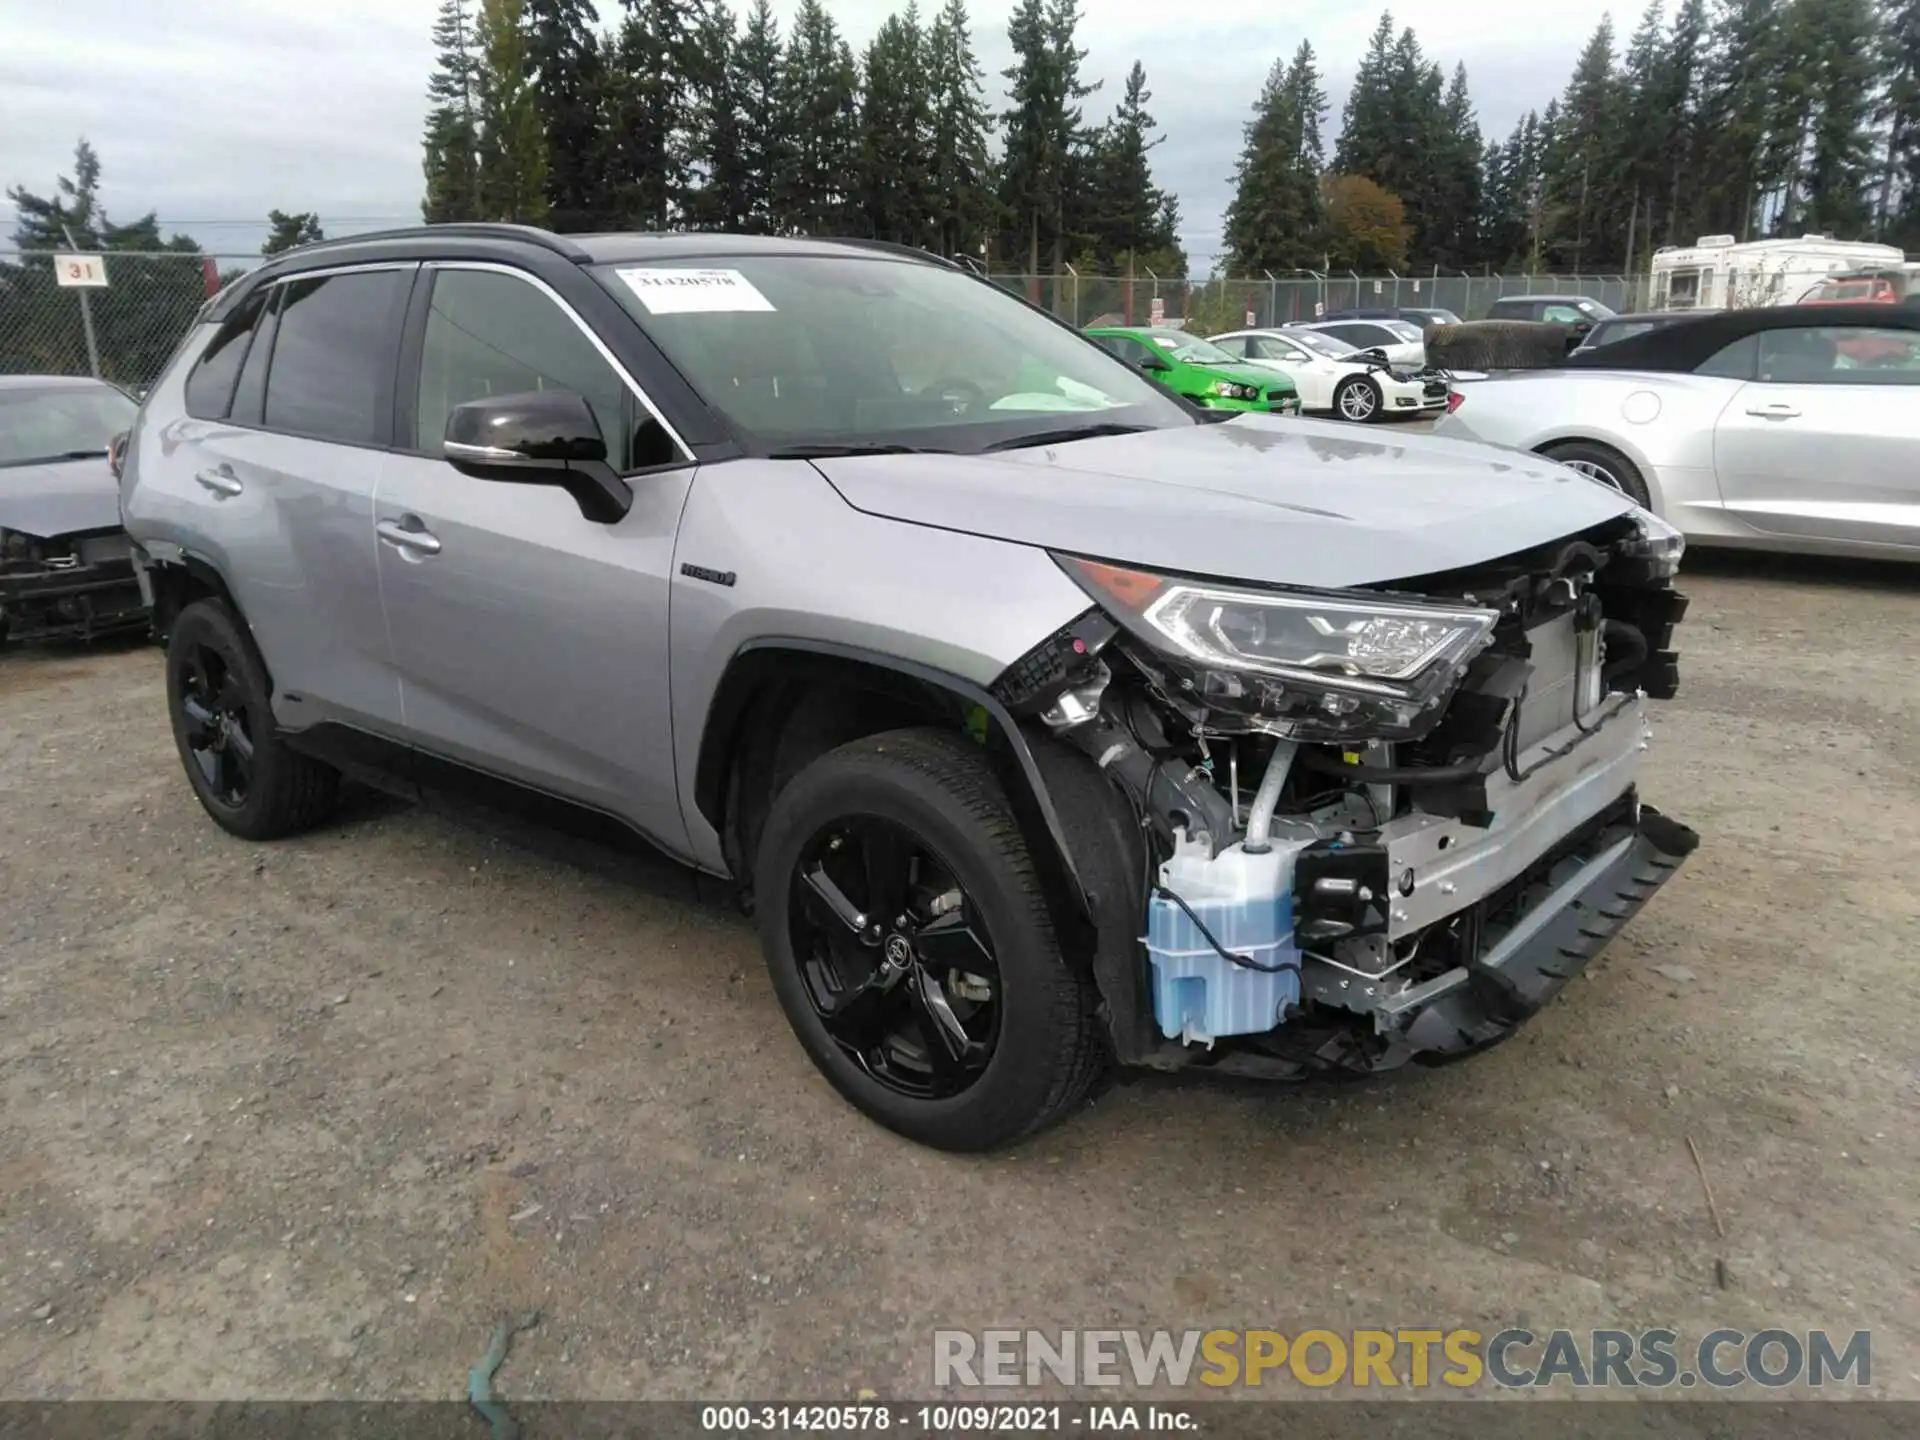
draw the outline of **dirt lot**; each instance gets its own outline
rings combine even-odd
[[[872,1127],[834,1098],[787,1035],[747,924],[680,874],[539,836],[475,829],[367,796],[323,834],[266,848],[230,840],[204,819],[177,771],[155,649],[8,654],[0,674],[0,1397],[458,1396],[499,1312],[542,1307],[501,1378],[515,1395],[843,1398],[928,1392],[931,1330],[941,1326],[1578,1326],[1874,1329],[1875,1391],[1920,1398],[1920,1068],[1911,1013],[1920,925],[1920,579],[1894,571],[1742,562],[1697,567],[1682,698],[1660,709],[1646,795],[1704,832],[1704,849],[1618,943],[1517,1041],[1470,1064],[1364,1089],[1247,1090],[1160,1081],[1122,1084],[1066,1126],[1007,1156],[967,1161],[918,1150]],[[1686,1141],[1699,1142],[1729,1233],[1717,1240]]]

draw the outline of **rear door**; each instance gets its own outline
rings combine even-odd
[[[580,317],[545,283],[506,266],[450,263],[429,266],[409,323],[399,444],[380,479],[376,508],[379,579],[409,734],[424,751],[617,816],[674,851],[686,849],[674,777],[667,653],[669,583],[678,521],[695,473],[683,447]],[[479,480],[455,471],[439,453],[451,409],[470,400],[547,389],[569,390],[588,400],[607,443],[609,462],[630,480],[633,509],[612,525],[587,520],[568,493],[553,487]]]
[[[1846,542],[1920,546],[1920,334],[1911,331],[1839,326],[1762,332],[1738,359],[1740,372],[1749,377],[1722,414],[1714,432],[1714,456],[1722,500],[1728,511],[1763,533]]]
[[[391,438],[393,381],[401,324],[416,266],[409,263],[360,266],[294,276],[268,287],[210,341],[185,379],[185,418],[141,455],[143,482],[154,477],[183,543],[213,565],[227,582],[271,671],[276,719],[294,729],[329,720],[385,732],[399,724],[399,688],[390,668],[376,580],[372,518],[373,490]]]

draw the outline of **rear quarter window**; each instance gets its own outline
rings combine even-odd
[[[237,381],[259,317],[264,310],[268,290],[263,288],[247,299],[216,331],[193,365],[184,388],[185,409],[191,417],[209,420],[226,419],[229,413]]]

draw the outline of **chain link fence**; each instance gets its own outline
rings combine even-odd
[[[0,374],[93,375],[137,392],[154,382],[204,301],[229,279],[261,261],[259,256],[222,256],[180,251],[110,251],[91,256],[106,283],[89,285],[61,284],[53,252],[17,251],[0,255]]]
[[[1057,275],[995,273],[992,281],[1077,325],[1177,323],[1201,334],[1309,320],[1343,309],[1405,307],[1450,310],[1464,319],[1481,319],[1495,300],[1509,295],[1577,293],[1623,311],[1642,303],[1646,281],[1619,275],[1418,276],[1296,275],[1194,280],[1084,274],[1070,270]],[[152,383],[207,296],[260,261],[258,255],[210,255],[192,252],[108,252],[98,257],[105,270],[105,286],[60,285],[51,251],[0,254],[0,373],[95,375],[137,391]]]
[[[1256,278],[1164,279],[1147,275],[1120,277],[1067,272],[1059,275],[996,273],[991,278],[998,284],[1041,305],[1077,326],[1176,323],[1201,333],[1312,320],[1340,310],[1402,308],[1445,309],[1467,320],[1484,318],[1496,299],[1517,295],[1581,295],[1623,312],[1637,307],[1644,297],[1646,279],[1619,275],[1448,275],[1398,276],[1324,275],[1308,272],[1287,276],[1264,275]]]

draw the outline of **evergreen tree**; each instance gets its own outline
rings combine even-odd
[[[1551,144],[1546,181],[1546,205],[1556,220],[1550,241],[1553,267],[1579,273],[1617,262],[1618,251],[1606,243],[1618,185],[1615,161],[1621,96],[1615,69],[1614,32],[1610,16],[1602,19],[1580,56],[1562,102]]]
[[[695,102],[689,153],[691,172],[681,220],[691,228],[736,232],[748,230],[753,184],[746,170],[739,71],[734,52],[738,44],[733,17],[723,0],[707,0],[691,33],[688,54],[688,79]]]
[[[1096,88],[1080,83],[1080,65],[1086,54],[1073,40],[1079,16],[1078,0],[1020,0],[1010,19],[1008,32],[1016,63],[1003,74],[1011,82],[1001,177],[1001,209],[1007,225],[999,249],[1004,256],[1021,256],[1030,272],[1039,273],[1044,253],[1050,272],[1060,274],[1073,236],[1070,228],[1082,208],[1074,189],[1085,176],[1088,144],[1079,103]]]
[[[1868,189],[1873,177],[1873,149],[1867,133],[1878,87],[1881,32],[1873,0],[1793,0],[1798,23],[1790,26],[1790,33],[1808,38],[1805,52],[1792,57],[1801,64],[1811,61],[1812,78],[1808,88],[1808,140],[1804,163],[1797,168],[1801,178],[1799,215],[1809,229],[1853,239],[1866,229],[1870,215]]]
[[[430,223],[478,218],[477,165],[478,121],[476,88],[478,49],[468,10],[468,0],[444,0],[432,33],[438,61],[427,86],[430,104],[424,142],[426,193],[422,208],[424,219]]]
[[[1310,44],[1303,42],[1290,65],[1274,62],[1251,120],[1245,125],[1243,151],[1236,173],[1236,195],[1226,214],[1225,241],[1233,269],[1249,275],[1320,267],[1322,215],[1320,179],[1324,153],[1320,131],[1327,105]]]
[[[548,219],[546,139],[529,75],[525,0],[481,0],[478,18],[479,59],[476,82],[480,134],[477,155],[479,219],[544,225]]]
[[[1887,128],[1887,156],[1879,204],[1882,237],[1912,252],[1920,251],[1920,0],[1889,0],[1884,47],[1888,62],[1886,90],[1879,117]]]
[[[1341,131],[1335,147],[1333,166],[1339,174],[1372,174],[1383,167],[1391,169],[1409,137],[1395,129],[1399,117],[1393,91],[1396,79],[1395,38],[1391,12],[1383,12],[1359,63],[1343,114]]]
[[[1465,268],[1480,258],[1479,219],[1483,201],[1481,163],[1483,151],[1482,137],[1469,92],[1464,64],[1457,65],[1441,105],[1439,131],[1431,156],[1431,176],[1427,204],[1427,228],[1415,257],[1419,263],[1449,270]]]
[[[1662,0],[1651,0],[1629,42],[1619,83],[1618,125],[1613,132],[1613,149],[1606,161],[1624,203],[1626,215],[1619,265],[1630,273],[1640,269],[1639,254],[1649,248],[1656,202],[1665,194],[1670,153],[1679,141],[1679,115],[1667,107],[1670,60]],[[1603,247],[1610,235],[1595,235],[1595,255],[1605,255]],[[1623,228],[1615,218],[1602,228],[1609,232]]]
[[[1751,238],[1759,226],[1761,196],[1773,181],[1768,169],[1770,91],[1780,8],[1777,0],[1717,0],[1701,65],[1700,121],[1703,138],[1698,188],[1701,199],[1699,231],[1730,233],[1741,239]]]
[[[855,234],[860,228],[857,190],[859,145],[858,73],[850,48],[820,0],[800,0],[782,67],[780,115],[787,146],[774,191],[776,226],[782,231],[824,236]]]
[[[933,113],[926,71],[927,45],[916,5],[910,3],[904,14],[891,15],[880,28],[866,53],[860,115],[860,200],[867,232],[876,238],[916,245],[936,244],[936,201],[929,176],[933,142]]]
[[[928,32],[926,70],[931,106],[931,132],[928,183],[935,207],[934,244],[946,255],[979,255],[992,227],[996,204],[989,188],[988,134],[991,126],[983,98],[983,75],[973,52],[966,0],[947,0]]]
[[[774,196],[788,142],[782,128],[781,41],[769,0],[754,0],[744,32],[729,56],[729,86],[738,108],[738,155],[741,229],[749,233],[767,234],[776,231]]]
[[[1706,0],[1680,0],[1668,38],[1659,94],[1653,103],[1669,124],[1665,158],[1666,193],[1661,222],[1656,227],[1667,244],[1690,242],[1699,235],[1700,184],[1704,177],[1703,153],[1708,140],[1703,127],[1702,65],[1708,29]]]
[[[324,240],[325,236],[316,213],[309,212],[285,213],[276,208],[269,211],[268,217],[269,233],[261,248],[262,256],[271,256],[304,245]]]
[[[693,106],[689,72],[691,0],[622,0],[625,14],[611,42],[606,111],[607,189],[615,223],[623,228],[662,232],[677,222],[690,183],[692,139],[687,124]]]
[[[535,100],[541,119],[548,159],[547,190],[552,225],[561,232],[605,229],[613,219],[606,206],[605,171],[600,110],[605,82],[603,61],[593,26],[595,15],[591,0],[527,0],[528,54]]]
[[[1155,134],[1157,124],[1145,107],[1151,98],[1143,65],[1136,61],[1129,72],[1123,97],[1114,114],[1096,140],[1092,188],[1088,208],[1094,259],[1102,271],[1112,273],[1126,269],[1128,258],[1160,271],[1172,257],[1163,253],[1177,246],[1177,237],[1166,230],[1166,195],[1154,183],[1148,155],[1164,138]]]
[[[201,266],[146,256],[153,251],[197,255],[199,245],[183,234],[164,239],[153,212],[121,225],[111,222],[98,200],[102,162],[84,138],[76,146],[71,175],[58,177],[53,194],[44,196],[15,185],[4,192],[16,211],[15,248],[28,252],[68,251],[107,252],[113,302],[91,304],[102,377],[128,385],[145,385],[154,379],[205,299]],[[0,313],[10,322],[0,326],[0,373],[87,373],[90,363],[80,308],[72,291],[59,288],[50,261],[32,254],[0,262]]]

